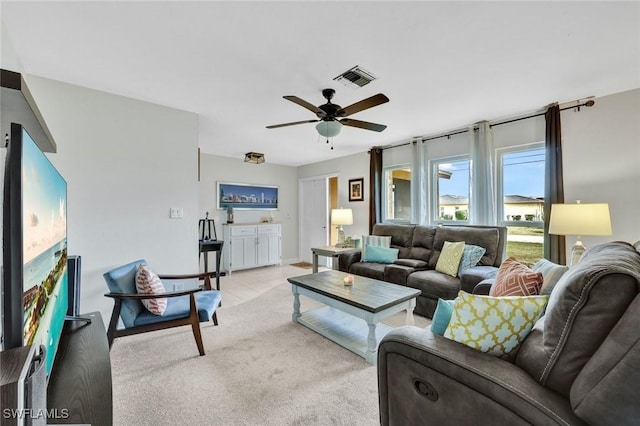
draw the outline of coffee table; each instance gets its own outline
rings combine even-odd
[[[377,350],[380,339],[394,328],[380,322],[383,319],[406,309],[408,323],[413,324],[413,310],[416,304],[416,297],[420,294],[420,290],[355,275],[353,286],[345,286],[343,280],[348,274],[339,271],[329,270],[326,271],[288,278],[291,284],[294,297],[292,320],[305,326],[364,358],[368,364],[375,365],[377,360]],[[327,305],[304,312],[300,311],[300,294]]]

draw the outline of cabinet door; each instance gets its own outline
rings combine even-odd
[[[280,243],[281,239],[279,235],[271,235],[268,239],[268,262],[271,264],[277,264],[281,262],[281,253],[280,255],[281,248]]]
[[[256,266],[256,237],[237,237],[231,239],[231,269],[234,270]]]
[[[257,265],[266,265],[270,264],[270,255],[269,251],[270,247],[269,242],[269,236],[259,236],[257,240],[258,244],[257,245]]]
[[[243,242],[243,254],[244,260],[243,267],[252,267],[257,265],[256,248],[257,239],[254,235],[253,237],[248,237],[242,238]]]

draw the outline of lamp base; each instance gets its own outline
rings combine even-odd
[[[586,249],[586,248],[582,242],[580,236],[578,236],[576,242],[572,248],[571,257],[571,261],[568,267],[572,267],[578,264],[582,256]]]
[[[340,224],[337,228],[338,232],[336,247],[344,247],[345,245],[345,234],[342,226]]]

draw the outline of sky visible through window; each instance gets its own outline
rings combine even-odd
[[[519,195],[534,198],[544,198],[544,169],[545,153],[543,148],[532,150],[512,152],[504,154],[503,159],[503,195]],[[463,160],[438,164],[439,170],[452,173],[450,179],[439,178],[440,195],[446,195],[469,196],[469,160]]]
[[[462,160],[449,163],[442,163],[438,165],[438,170],[450,173],[450,179],[440,178],[439,181],[439,195],[469,196],[469,160]]]
[[[544,149],[537,149],[531,150],[507,153],[503,157],[503,191],[504,195],[519,195],[532,198],[544,198],[544,183],[545,153]]]

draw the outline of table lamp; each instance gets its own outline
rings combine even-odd
[[[585,250],[585,247],[581,240],[581,236],[603,236],[612,234],[612,230],[610,218],[609,207],[607,203],[582,203],[578,200],[576,204],[553,204],[551,210],[549,229],[549,234],[560,235],[576,235],[577,239],[572,251],[570,267],[578,263]]]
[[[353,218],[352,209],[341,209],[331,209],[331,221],[332,225],[336,225],[338,230],[338,238],[337,242],[336,247],[345,247],[345,236],[343,228],[343,225],[353,225]]]

